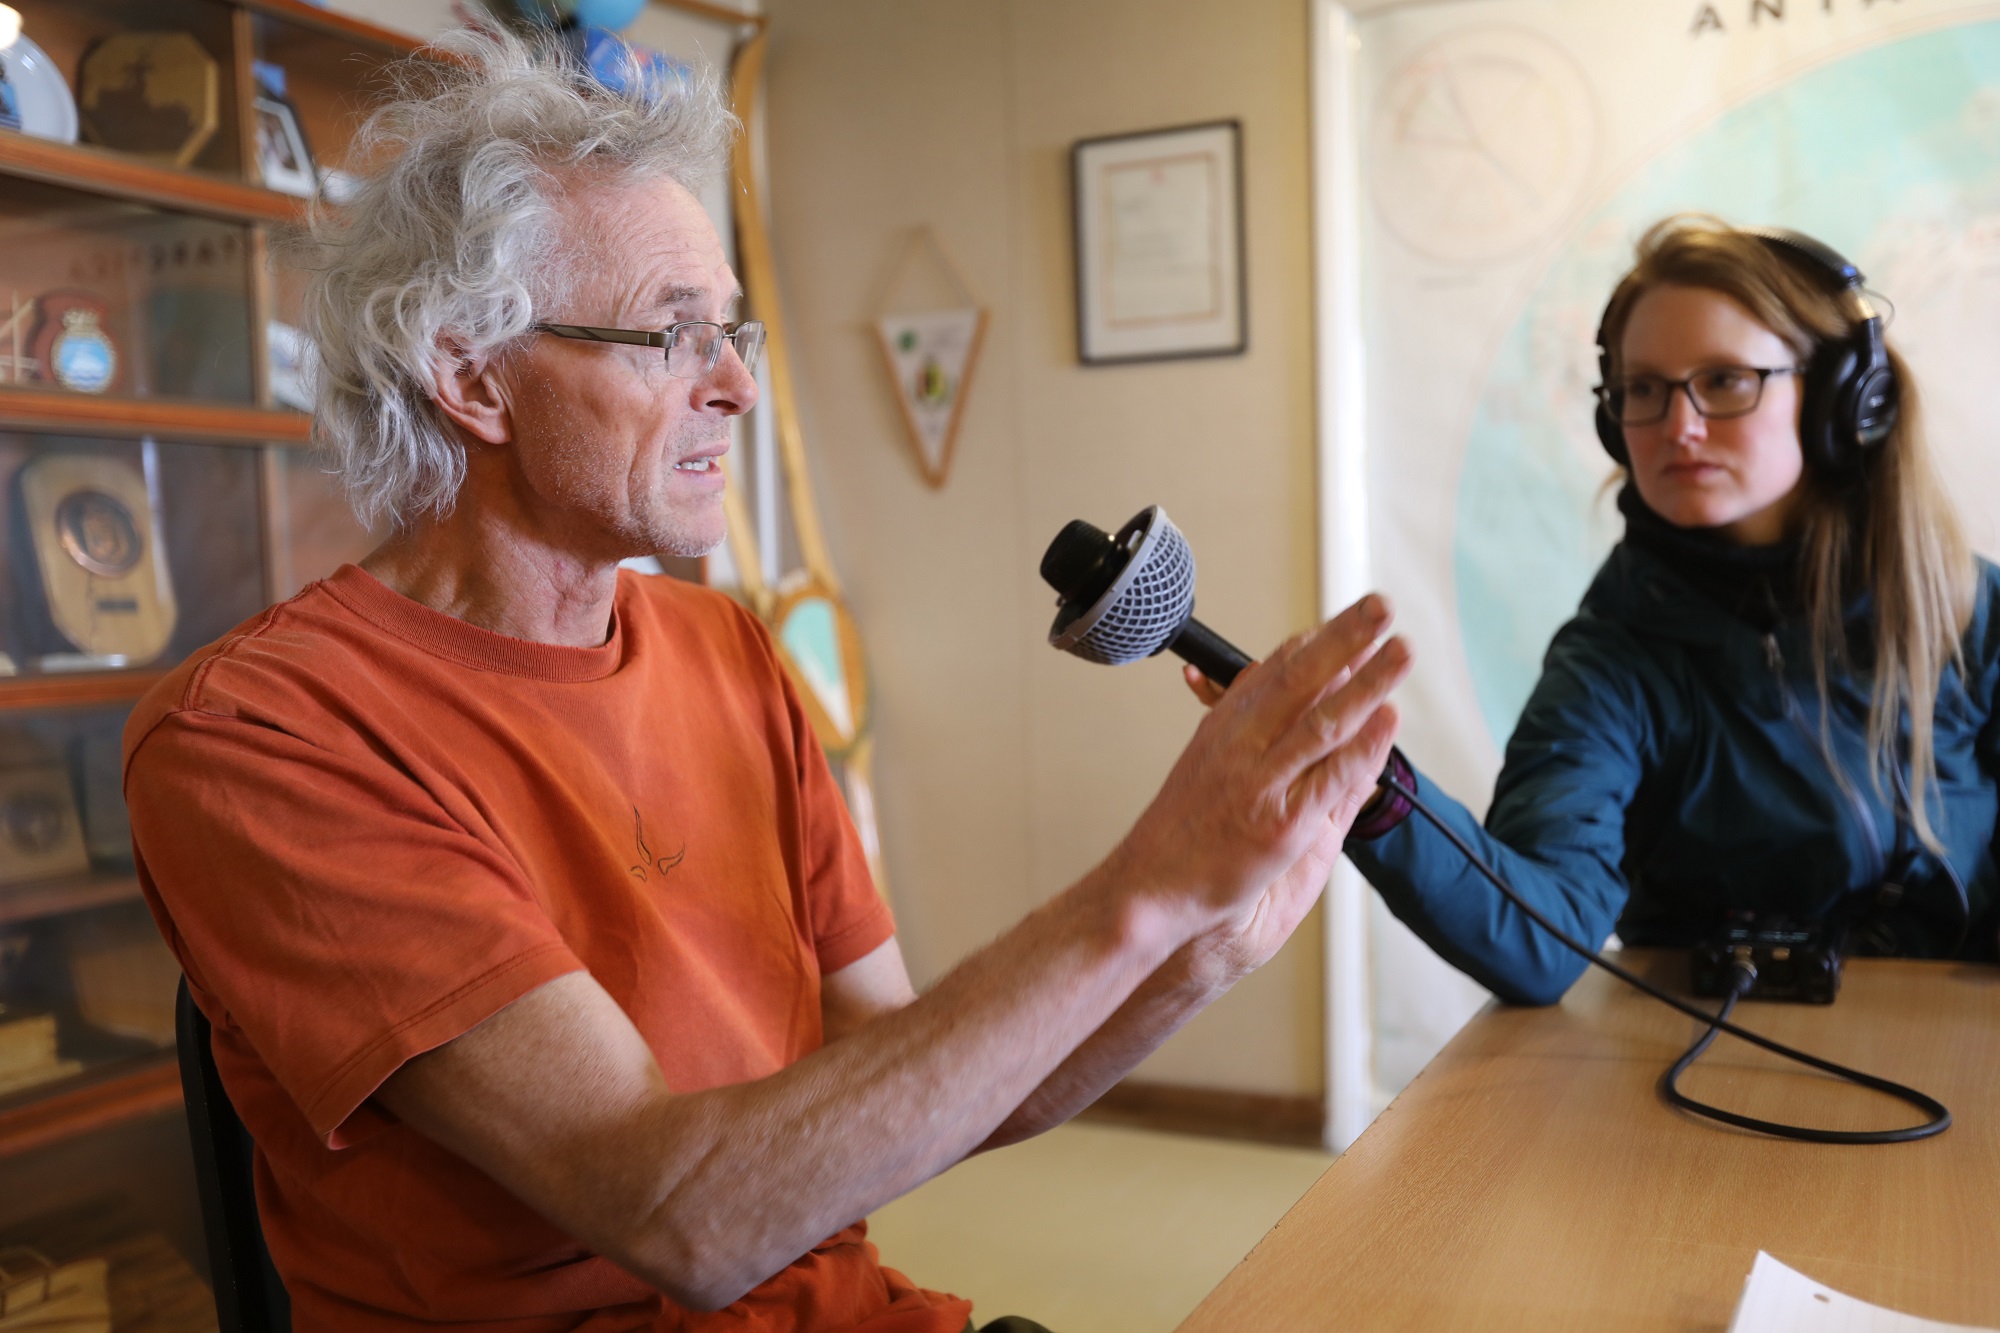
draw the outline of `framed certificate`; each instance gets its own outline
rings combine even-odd
[[[1233,120],[1141,133],[1081,140],[1072,149],[1078,344],[1079,360],[1090,365],[1238,354],[1246,349],[1240,123]]]

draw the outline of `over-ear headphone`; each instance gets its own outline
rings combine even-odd
[[[1901,390],[1884,344],[1882,317],[1867,299],[1862,272],[1836,251],[1808,235],[1776,228],[1743,229],[1786,259],[1802,262],[1826,278],[1848,307],[1853,322],[1846,337],[1819,343],[1803,372],[1800,439],[1807,466],[1840,475],[1858,474],[1895,427]],[[1595,415],[1596,434],[1608,454],[1622,466],[1629,465],[1623,429],[1611,411],[1603,387],[1611,384],[1613,365],[1605,324],[1611,311],[1608,303],[1596,334],[1601,388]]]

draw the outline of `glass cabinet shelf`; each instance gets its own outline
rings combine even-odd
[[[33,182],[16,182],[0,193],[0,387],[61,391],[92,397],[189,399],[248,406],[256,402],[253,347],[252,267],[255,244],[245,225],[194,217]]]
[[[297,0],[16,0],[24,39],[42,54],[35,105],[0,102],[0,1243],[8,1287],[22,1246],[40,1263],[99,1283],[113,1333],[216,1327],[172,1035],[177,966],[141,896],[121,787],[122,732],[134,704],[191,653],[373,546],[310,441],[299,383],[298,281],[272,262],[273,229],[300,221],[314,192],[336,207],[340,167],[376,71],[416,42]],[[47,109],[74,102],[72,134]]]

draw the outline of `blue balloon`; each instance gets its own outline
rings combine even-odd
[[[577,22],[581,25],[616,30],[624,28],[635,20],[644,8],[646,0],[576,0],[572,12]]]
[[[614,33],[600,28],[579,29],[585,63],[601,83],[615,91],[653,101],[679,95],[695,77],[693,71],[684,64],[642,45],[630,42]]]

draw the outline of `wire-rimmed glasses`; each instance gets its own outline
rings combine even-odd
[[[1666,419],[1675,389],[1685,391],[1694,410],[1706,419],[1723,420],[1747,416],[1759,407],[1766,382],[1771,376],[1799,373],[1799,367],[1714,366],[1678,380],[1656,375],[1627,376],[1596,387],[1595,391],[1616,421],[1625,426],[1654,425]]]
[[[558,323],[538,322],[531,327],[536,331],[576,340],[662,347],[669,375],[695,380],[712,372],[719,362],[723,345],[732,341],[745,370],[753,374],[767,333],[763,322],[752,320],[731,327],[712,321],[681,321],[662,331],[644,331]]]

